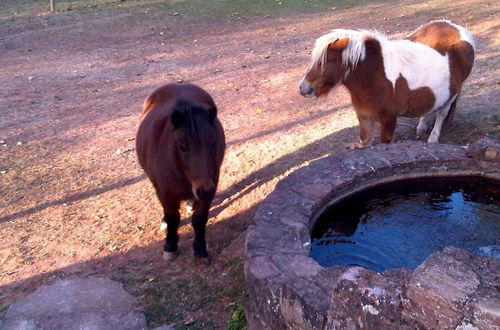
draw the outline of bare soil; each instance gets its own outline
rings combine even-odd
[[[376,29],[401,38],[429,20],[446,18],[465,26],[472,32],[477,42],[477,59],[472,73],[465,85],[454,121],[444,132],[441,142],[466,144],[488,134],[499,135],[500,3],[486,0],[379,1],[334,1],[306,10],[292,8],[295,3],[249,8],[234,0],[234,7],[209,8],[219,2],[206,2],[207,9],[188,5],[190,0],[176,2],[119,2],[52,14],[44,13],[0,17],[0,257],[0,310],[44,284],[61,278],[104,276],[122,281],[129,292],[136,295],[151,327],[167,323],[182,328],[225,328],[229,313],[242,298],[243,278],[242,257],[234,252],[222,253],[250,224],[260,202],[283,176],[315,159],[344,150],[345,144],[357,140],[357,122],[347,94],[342,88],[323,99],[303,99],[298,92],[298,82],[308,65],[310,51],[316,38],[333,28],[361,28]],[[193,234],[187,218],[181,226],[180,258],[168,265],[161,258],[164,234],[158,230],[162,212],[153,190],[136,162],[134,140],[143,99],[159,85],[174,81],[193,82],[213,94],[228,142],[217,196],[212,208],[207,235],[213,265],[206,267],[197,263],[192,256],[191,241]],[[415,139],[416,119],[400,119],[395,140]]]

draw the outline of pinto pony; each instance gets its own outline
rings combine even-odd
[[[361,148],[371,145],[374,123],[379,123],[381,128],[380,139],[382,143],[388,143],[392,140],[398,117],[421,117],[417,129],[417,137],[423,136],[434,123],[428,142],[438,142],[444,120],[453,113],[463,83],[470,73],[473,65],[475,49],[474,41],[470,33],[463,27],[447,21],[434,21],[419,28],[405,40],[389,40],[384,34],[362,30],[351,30],[337,29],[317,39],[312,54],[311,65],[300,82],[300,93],[304,96],[313,95],[317,97],[327,95],[336,85],[343,84],[348,90],[360,124],[360,136],[359,143],[350,144],[350,148]]]
[[[219,178],[220,168],[223,159],[225,147],[225,138],[222,126],[217,117],[217,108],[211,96],[201,88],[191,84],[167,84],[157,89],[146,99],[143,110],[143,118],[137,133],[136,146],[139,163],[152,183],[164,212],[163,221],[168,224],[163,257],[166,261],[174,259],[177,254],[179,237],[177,232],[180,221],[179,207],[182,200],[193,200],[193,209],[192,224],[195,234],[193,245],[194,257],[203,258],[208,263],[208,253],[206,248],[205,231],[210,206],[215,194]]]

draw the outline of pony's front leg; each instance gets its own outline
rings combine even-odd
[[[364,148],[370,145],[372,140],[374,124],[374,121],[369,118],[357,113],[357,115],[360,125],[360,130],[359,134],[360,138],[358,143],[352,143],[348,144],[346,148],[352,150],[358,148]]]
[[[429,130],[431,126],[434,122],[436,118],[436,114],[437,113],[433,112],[420,117],[418,127],[417,125],[416,134],[417,139],[421,139],[424,135],[426,135]]]
[[[392,140],[395,130],[397,121],[397,117],[395,116],[387,116],[381,120],[380,125],[381,125],[380,138],[381,143],[390,143]]]
[[[206,247],[206,243],[205,236],[206,226],[208,219],[209,208],[211,202],[205,202],[195,201],[193,206],[194,210],[192,218],[192,224],[195,234],[193,244],[194,256],[197,258],[204,258],[208,264],[208,253]]]
[[[166,238],[166,244],[165,242],[163,257],[164,261],[171,261],[177,257],[178,243],[179,239],[178,232],[178,228],[180,223],[179,204],[172,204],[164,207],[164,217],[163,222],[167,223]]]
[[[443,124],[448,115],[451,106],[455,100],[457,96],[456,95],[448,101],[444,106],[437,111],[437,114],[435,123],[432,131],[429,137],[427,142],[430,143],[438,143],[442,127]]]

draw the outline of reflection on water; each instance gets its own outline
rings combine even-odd
[[[425,178],[400,181],[379,186],[356,194],[334,205],[319,218],[312,232],[312,247],[311,256],[325,267],[336,265],[358,265],[377,271],[401,267],[415,268],[432,253],[450,245],[478,254],[483,246],[495,247],[500,245],[500,186],[499,181],[476,177],[455,177],[453,178]]]

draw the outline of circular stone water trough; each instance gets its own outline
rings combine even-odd
[[[245,306],[250,329],[413,329],[417,328],[464,329],[489,329],[500,327],[500,259],[475,255],[454,247],[448,247],[431,255],[414,270],[403,268],[387,270],[380,273],[356,266],[349,267],[335,266],[324,268],[310,257],[311,232],[316,219],[328,206],[354,193],[377,185],[402,179],[439,176],[467,176],[484,177],[500,180],[500,139],[485,138],[467,147],[453,145],[404,142],[336,154],[316,161],[285,178],[263,202],[254,219],[254,224],[248,230],[246,241],[245,282]]]

